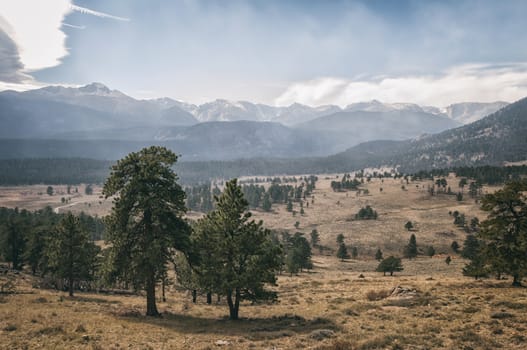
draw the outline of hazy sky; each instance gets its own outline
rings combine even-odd
[[[145,98],[167,96],[196,103],[222,98],[285,105],[295,102],[313,105],[330,104],[346,105],[354,102],[375,99],[387,102],[411,102],[441,106],[460,101],[512,101],[527,96],[527,0],[383,1],[378,0],[350,1],[305,1],[267,0],[258,1],[90,0],[0,0],[0,87],[20,89],[45,84],[80,85],[98,81],[136,97]]]

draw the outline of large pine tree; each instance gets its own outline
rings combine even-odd
[[[185,201],[185,193],[177,182],[178,178],[172,169],[178,157],[171,151],[163,147],[153,146],[135,153],[131,153],[112,167],[112,172],[104,185],[103,192],[106,197],[115,196],[111,214],[107,221],[107,238],[110,248],[109,256],[110,278],[131,282],[136,286],[145,287],[147,299],[147,316],[158,316],[155,295],[156,284],[165,276],[167,263],[173,256],[174,250],[188,250],[190,230],[182,215],[186,212]]]

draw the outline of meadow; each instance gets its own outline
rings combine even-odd
[[[65,349],[213,349],[218,348],[241,349],[463,349],[524,349],[527,317],[527,289],[510,287],[511,280],[486,279],[482,281],[463,276],[461,271],[466,262],[451,250],[450,243],[456,239],[461,245],[467,233],[453,224],[452,213],[456,210],[470,217],[486,218],[475,200],[466,195],[462,201],[457,201],[456,196],[444,194],[430,196],[427,190],[432,181],[406,182],[401,179],[375,179],[363,186],[370,193],[332,192],[330,185],[337,175],[322,175],[303,216],[295,203],[296,216],[286,210],[285,205],[273,205],[272,212],[254,211],[254,218],[263,220],[266,226],[273,229],[304,232],[308,238],[312,229],[318,230],[324,250],[313,249],[313,270],[294,275],[285,274],[278,276],[278,302],[273,304],[242,304],[239,321],[228,320],[228,309],[223,299],[206,305],[204,294],[199,296],[196,304],[192,302],[189,292],[172,285],[168,288],[166,302],[158,301],[162,318],[144,317],[145,296],[79,292],[72,299],[64,292],[39,288],[40,280],[25,273],[15,275],[6,268],[0,276],[0,281],[13,280],[16,286],[15,293],[0,296],[0,349],[29,349],[42,348]],[[416,235],[419,249],[433,244],[437,253],[434,257],[421,256],[413,260],[403,259],[404,270],[390,277],[374,271],[378,263],[373,257],[378,247],[385,255],[402,255],[402,249],[412,233]],[[41,205],[63,206],[60,194],[49,196],[39,186],[1,189],[0,205],[36,209]],[[100,189],[96,187],[93,195],[80,194],[70,200],[72,209],[103,216],[111,206],[110,200],[99,199]],[[336,235],[343,232],[347,246],[358,246],[358,258],[341,261],[335,256]],[[353,220],[355,213],[364,205],[371,205],[379,214],[378,220]],[[459,179],[448,177],[448,183],[456,193]],[[411,233],[403,225],[411,220],[415,227]],[[497,187],[485,187],[484,192],[494,191]],[[453,258],[449,265],[444,261],[447,255]],[[192,217],[198,217],[200,213],[188,213]]]

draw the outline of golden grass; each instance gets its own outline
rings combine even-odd
[[[445,254],[429,258],[422,257],[412,261],[403,260],[404,270],[391,277],[374,272],[377,263],[372,257],[379,246],[386,256],[399,253],[411,234],[404,229],[404,223],[409,220],[415,222],[418,246],[434,245],[439,253],[451,254],[449,246],[454,239],[462,244],[466,233],[454,226],[448,212],[456,210],[465,213],[468,219],[474,216],[484,219],[476,203],[467,196],[461,204],[452,196],[442,195],[431,197],[426,192],[427,182],[405,184],[406,190],[401,189],[401,180],[374,180],[366,185],[371,195],[356,197],[354,192],[335,193],[329,189],[330,178],[322,176],[314,193],[316,202],[304,207],[307,214],[293,216],[285,210],[285,205],[275,205],[271,214],[255,210],[255,218],[263,220],[268,228],[294,230],[295,220],[300,222],[299,230],[307,234],[315,227],[320,233],[322,244],[334,248],[337,233],[344,233],[347,245],[359,246],[359,259],[341,262],[334,256],[314,255],[314,271],[291,277],[279,276],[277,290],[280,302],[270,305],[243,304],[240,310],[241,321],[229,321],[226,303],[207,305],[203,295],[195,305],[188,294],[172,288],[167,292],[167,303],[159,302],[158,307],[163,314],[163,318],[148,318],[144,316],[145,301],[143,296],[126,296],[80,293],[74,298],[67,297],[65,293],[32,288],[32,278],[24,275],[18,277],[17,294],[0,296],[0,349],[213,349],[222,347],[232,349],[494,349],[526,349],[527,289],[510,287],[511,281],[475,281],[460,275],[465,261],[454,255],[450,266],[444,262]],[[0,192],[1,204],[36,209],[49,202],[44,186],[31,186],[30,193],[21,197],[22,188],[3,188]],[[98,194],[91,196],[79,195],[77,208],[89,207],[101,215],[108,210],[110,204],[98,205]],[[369,203],[379,214],[379,221],[349,221],[359,208]],[[387,297],[389,290],[398,285],[417,290],[417,295],[408,298]],[[457,191],[458,179],[448,178],[452,191]],[[225,341],[228,345],[216,345],[219,340]],[[51,197],[60,201],[61,195]],[[92,199],[91,206],[83,204]],[[45,195],[36,195],[41,190]]]
[[[296,276],[280,276],[278,283],[279,303],[270,305],[243,304],[240,310],[241,321],[227,320],[228,309],[224,302],[207,305],[204,296],[200,296],[197,304],[192,304],[189,294],[172,289],[167,293],[167,303],[159,302],[158,307],[163,313],[163,318],[148,318],[144,316],[145,297],[79,293],[71,299],[61,292],[32,289],[30,277],[18,284],[19,294],[3,296],[0,306],[0,349],[34,349],[38,348],[69,349],[210,349],[219,347],[215,344],[219,339],[228,342],[227,348],[244,349],[296,349],[300,348],[339,349],[346,344],[357,349],[460,349],[464,348],[483,349],[524,349],[527,317],[527,289],[510,287],[510,281],[475,281],[461,276],[462,261],[455,261],[449,266],[439,259],[422,258],[412,261],[404,261],[405,270],[392,278],[372,271],[373,262],[342,263],[333,257],[316,256],[314,271]],[[417,290],[417,295],[409,298],[386,297],[388,291],[397,285]],[[368,298],[372,291],[382,296],[374,300]]]

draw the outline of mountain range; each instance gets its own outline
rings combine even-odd
[[[312,107],[296,103],[286,107],[278,107],[242,101],[236,102],[218,100],[200,105],[190,104],[168,98],[145,100],[135,99],[117,90],[112,90],[99,82],[80,87],[50,86],[25,92],[3,91],[0,95],[0,158],[23,157],[87,156],[93,158],[116,159],[144,144],[156,143],[168,146],[183,155],[183,160],[229,159],[259,157],[292,157],[323,156],[340,152],[360,143],[379,139],[402,140],[440,132],[461,126],[465,122],[476,120],[505,106],[505,102],[487,103],[461,103],[442,108],[412,104],[386,104],[375,100],[352,104],[344,108],[332,105]]]

